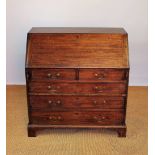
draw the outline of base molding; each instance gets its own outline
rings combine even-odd
[[[127,128],[126,125],[110,126],[96,126],[80,125],[42,125],[32,124],[28,124],[28,137],[36,137],[37,135],[36,136],[37,131],[47,129],[60,128],[64,129],[62,128],[80,128],[78,129],[83,128],[92,128],[96,129],[94,128],[98,129],[96,128],[108,129],[115,130],[117,133],[119,138],[120,137],[126,137]]]

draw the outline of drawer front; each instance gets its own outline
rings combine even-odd
[[[31,120],[33,124],[45,124],[66,125],[70,124],[75,125],[80,125],[84,124],[91,125],[119,125],[123,123],[123,111],[114,111],[98,112],[94,111],[82,112],[48,112],[32,111],[31,114]]]
[[[75,80],[75,70],[73,69],[32,69],[31,79],[34,80]]]
[[[126,70],[116,69],[80,69],[79,75],[79,79],[82,80],[95,80],[100,81],[109,80],[116,81],[125,80],[126,78],[127,71]]]
[[[64,110],[65,108],[69,109],[74,108],[95,108],[112,109],[119,109],[124,108],[124,98],[122,97],[110,97],[104,96],[106,97],[98,96],[70,96],[46,95],[31,95],[30,98],[30,104],[32,108],[41,108],[55,110],[53,109]]]
[[[126,84],[124,83],[89,83],[65,83],[41,82],[32,82],[30,83],[29,84],[29,91],[32,93],[48,93],[52,94],[55,93],[64,93],[71,94],[75,93],[79,94],[83,93],[88,94],[99,94],[110,93],[114,93],[121,94],[126,92]]]

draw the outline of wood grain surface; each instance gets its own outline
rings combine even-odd
[[[27,34],[27,43],[26,64],[25,69],[27,89],[27,97],[29,121],[28,124],[28,137],[35,137],[38,130],[52,128],[52,125],[57,125],[58,128],[63,125],[75,127],[78,126],[93,127],[99,126],[103,128],[115,129],[117,132],[119,137],[126,137],[126,124],[125,120],[126,116],[127,99],[128,89],[129,67],[128,60],[128,46],[127,33],[121,28],[62,28],[34,28]],[[93,98],[93,107],[89,98]],[[52,98],[54,95],[61,99]],[[81,107],[75,106],[77,104],[81,104]],[[87,99],[86,96],[90,96]],[[119,101],[118,98],[122,98]],[[96,106],[95,104],[99,105],[101,106]]]
[[[28,35],[27,46],[27,52],[26,67],[37,68],[43,68],[47,67],[56,68],[54,67],[61,68],[70,68],[75,67],[82,68],[86,67],[87,68],[91,67],[98,68],[129,68],[128,60],[127,33],[121,33],[125,31],[121,29],[99,29],[98,32],[103,31],[103,33],[92,33],[96,30],[92,28],[88,29],[78,29],[83,33],[70,33],[73,31],[71,30],[67,32],[71,32],[67,34],[65,33],[54,33],[55,29],[50,29],[49,33],[45,33],[40,29],[32,29]],[[84,33],[86,31],[91,32],[88,34]],[[61,28],[60,31],[61,32]]]

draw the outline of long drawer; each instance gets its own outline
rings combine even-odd
[[[29,92],[32,93],[48,93],[52,94],[57,93],[64,93],[71,94],[75,93],[80,94],[80,93],[89,94],[95,94],[114,93],[122,94],[126,92],[126,84],[125,82],[111,83],[103,83],[105,82],[99,83],[88,83],[90,82],[84,83],[78,83],[80,82],[75,83],[65,82],[67,83],[59,82],[43,82],[39,81],[41,82],[30,82],[29,85]]]
[[[82,124],[91,125],[118,125],[122,124],[123,120],[123,111],[119,110],[121,111],[105,111],[99,112],[95,111],[83,112],[78,111],[74,112],[69,111],[67,112],[51,112],[41,111],[43,112],[37,111],[32,111],[31,114],[31,123],[36,124],[43,124],[60,125],[58,124],[65,125],[71,125],[69,124],[76,125],[84,125]]]
[[[30,102],[30,106],[35,109],[35,108],[42,109],[55,109],[64,110],[66,107],[66,109],[79,108],[93,108],[112,109],[119,109],[124,108],[124,97],[120,97],[96,96],[74,96],[56,95],[30,95],[30,99],[29,97]]]

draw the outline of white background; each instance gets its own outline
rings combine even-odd
[[[147,0],[27,0],[23,1],[19,0],[7,0],[7,44],[6,48],[7,52],[7,84],[25,84],[24,67],[25,59],[26,37],[27,33],[31,27],[43,26],[44,27],[108,27],[124,27],[128,33],[129,37],[130,71],[130,85],[147,85],[147,59],[148,50],[147,47]]]

